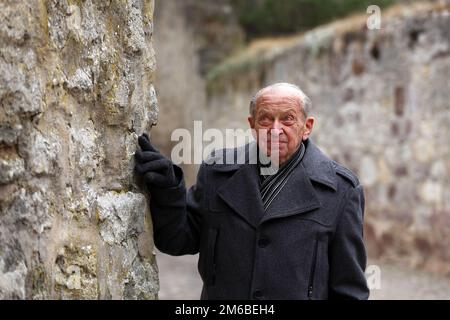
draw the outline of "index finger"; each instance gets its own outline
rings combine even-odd
[[[148,136],[145,134],[142,135],[138,137],[138,141],[139,145],[143,151],[153,151],[157,152],[157,151],[152,145],[149,140]]]

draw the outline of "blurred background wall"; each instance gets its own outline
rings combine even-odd
[[[156,1],[155,34],[158,62],[155,85],[160,100],[161,116],[152,133],[166,154],[170,156],[170,131],[175,127],[192,128],[192,120],[203,120],[203,128],[247,128],[248,105],[250,97],[260,88],[270,83],[282,81],[298,84],[312,99],[317,124],[312,138],[329,156],[355,171],[365,187],[367,201],[365,235],[370,259],[395,263],[442,274],[450,274],[450,174],[450,149],[447,141],[450,137],[450,9],[448,1],[359,1],[272,1],[183,1]],[[378,4],[381,8],[381,29],[368,30],[366,9],[369,4]],[[189,185],[195,182],[196,166],[185,166]],[[195,258],[190,258],[191,271],[195,273]],[[175,88],[172,79],[179,79]],[[160,260],[168,268],[167,260]]]

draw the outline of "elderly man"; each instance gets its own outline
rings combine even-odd
[[[251,100],[249,123],[256,133],[256,141],[244,147],[247,161],[241,164],[212,161],[230,153],[236,154],[240,149],[228,149],[216,154],[201,165],[195,185],[186,193],[182,170],[155,150],[145,134],[139,137],[140,151],[136,152],[136,171],[143,176],[151,196],[150,202],[156,247],[164,253],[178,255],[199,253],[198,269],[203,281],[201,299],[367,299],[369,294],[365,276],[366,255],[363,238],[364,193],[357,177],[349,170],[325,156],[309,139],[315,120],[309,115],[311,106],[309,98],[296,86],[285,83],[278,83],[262,89]],[[252,163],[250,153],[256,149],[268,159],[279,162],[272,174],[261,174],[266,165],[259,161]]]

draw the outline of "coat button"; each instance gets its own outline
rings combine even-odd
[[[253,296],[253,298],[259,300],[263,298],[263,292],[259,290],[255,290],[257,291],[254,291]]]
[[[269,239],[267,238],[260,238],[258,241],[258,245],[261,249],[262,248],[266,247],[269,243]]]

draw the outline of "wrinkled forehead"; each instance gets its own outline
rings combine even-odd
[[[282,103],[283,102],[300,107],[301,110],[301,105],[302,97],[299,91],[294,88],[287,86],[276,86],[272,87],[268,87],[261,90],[258,95],[258,99],[256,101],[256,105],[264,105],[268,103],[274,102],[278,102]]]

